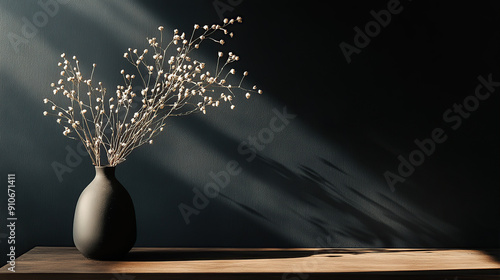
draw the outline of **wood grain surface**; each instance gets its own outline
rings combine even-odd
[[[135,248],[121,261],[98,261],[86,259],[73,247],[36,247],[16,259],[16,273],[8,271],[7,265],[0,268],[0,279],[96,279],[119,280],[162,279],[289,279],[297,280],[316,279],[449,279],[500,279],[499,250],[423,249],[307,249],[303,248],[293,249],[179,248]]]

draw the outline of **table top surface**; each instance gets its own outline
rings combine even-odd
[[[3,266],[0,270],[0,275],[43,274],[47,275],[68,274],[163,274],[181,274],[185,273],[204,274],[247,274],[264,273],[272,274],[295,273],[367,273],[396,272],[465,271],[486,272],[500,275],[500,261],[498,257],[500,250],[491,250],[487,251],[460,249],[360,249],[320,248],[274,249],[203,248],[133,248],[124,260],[116,261],[98,261],[85,258],[73,247],[36,247],[16,259],[16,272],[7,271],[8,265]]]

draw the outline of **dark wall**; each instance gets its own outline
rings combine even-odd
[[[237,69],[250,71],[248,85],[258,84],[264,95],[237,99],[237,109],[212,110],[208,114],[169,119],[167,132],[155,140],[155,144],[136,150],[117,170],[117,177],[129,191],[135,204],[138,223],[138,246],[299,247],[496,247],[500,246],[499,201],[499,128],[500,56],[500,5],[496,2],[376,1],[312,2],[199,0],[195,1],[61,1],[51,15],[34,30],[24,27],[44,11],[37,1],[0,1],[0,126],[2,185],[0,220],[5,222],[7,217],[6,177],[8,172],[16,172],[17,204],[16,248],[18,255],[35,246],[72,246],[72,217],[78,196],[95,175],[90,157],[78,155],[79,144],[64,137],[54,120],[41,116],[46,107],[41,100],[51,94],[49,84],[58,79],[59,54],[77,55],[86,69],[97,63],[97,77],[111,90],[120,82],[119,72],[127,63],[121,56],[128,47],[144,48],[146,36],[155,36],[158,24],[190,32],[194,23],[209,24],[220,21],[219,14],[228,17],[242,16],[244,23],[234,27],[235,37],[221,48],[215,46],[200,50],[199,55],[208,62],[214,62],[217,50],[233,51],[241,56]],[[195,192],[214,180],[212,175],[225,171],[229,162],[236,162],[241,169],[207,206],[195,208]],[[0,246],[3,262],[7,251],[6,227],[0,230]],[[186,220],[179,209],[180,204],[192,207],[197,211]],[[256,139],[255,154],[237,148]],[[57,175],[53,162],[66,166],[71,171]],[[283,125],[280,131],[270,129],[280,121]],[[22,40],[13,44],[14,34]]]

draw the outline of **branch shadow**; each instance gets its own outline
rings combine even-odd
[[[237,159],[246,176],[257,178],[262,184],[276,193],[286,195],[289,199],[285,204],[290,205],[288,215],[294,222],[293,226],[297,228],[312,228],[318,235],[329,236],[349,242],[339,242],[335,244],[352,244],[356,247],[402,247],[436,247],[457,247],[459,244],[453,235],[455,228],[432,216],[425,214],[420,208],[411,205],[401,197],[391,197],[375,182],[359,181],[364,175],[347,171],[324,156],[316,156],[318,164],[313,167],[299,163],[293,170],[276,160],[259,153],[251,160],[238,153],[237,148],[240,142],[225,133],[208,121],[195,117],[178,122],[196,137],[200,137],[216,152],[230,159]],[[274,213],[243,202],[247,201],[245,189],[231,195],[221,192],[218,198],[225,200],[263,223],[276,223]],[[298,210],[298,206],[313,210],[317,215]],[[331,212],[335,214],[335,220],[327,219]],[[280,205],[275,211],[282,211],[284,205]],[[262,200],[268,200],[273,198],[263,197]],[[334,247],[325,245],[315,247]]]
[[[265,178],[270,185],[282,192],[293,195],[294,203],[308,205],[309,207],[326,208],[346,218],[342,221],[328,221],[318,217],[306,216],[298,212],[294,214],[304,216],[304,226],[316,227],[323,235],[332,235],[332,228],[334,233],[346,237],[356,244],[378,244],[383,247],[398,247],[397,240],[403,240],[417,247],[426,247],[447,244],[451,247],[455,245],[445,231],[439,231],[440,224],[425,220],[417,213],[381,192],[376,192],[377,196],[369,197],[362,192],[371,186],[355,185],[355,181],[350,185],[343,183],[333,182],[308,166],[300,165],[298,171],[294,171],[275,160],[259,155],[254,162],[244,167],[247,172],[252,172],[261,179]],[[332,162],[320,157],[320,161],[331,168],[331,172],[349,177],[353,177]],[[374,209],[368,213],[367,209]]]

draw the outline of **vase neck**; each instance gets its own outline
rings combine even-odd
[[[95,166],[96,176],[103,176],[109,178],[114,178],[115,176],[115,167],[113,166]]]

